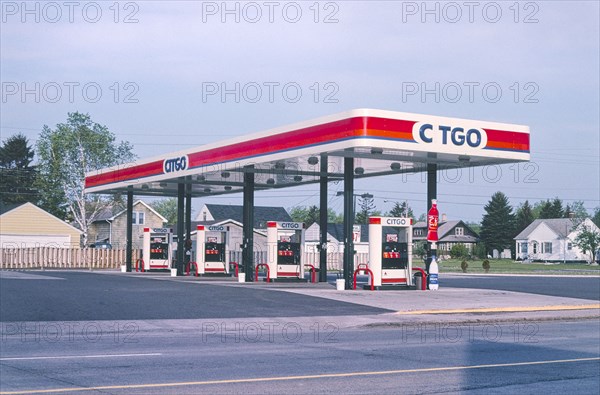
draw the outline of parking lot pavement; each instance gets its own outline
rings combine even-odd
[[[390,312],[385,309],[295,293],[283,292],[275,295],[271,290],[252,286],[239,287],[223,286],[213,282],[169,277],[160,273],[147,276],[133,274],[62,271],[36,271],[17,274],[13,272],[0,272],[0,320],[4,322],[11,321],[63,321],[196,319],[266,317],[332,316],[375,314]]]

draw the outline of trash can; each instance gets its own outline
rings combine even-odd
[[[415,272],[413,276],[414,282],[417,291],[418,290],[422,290],[422,285],[423,285],[422,281],[423,281],[422,273],[420,272]]]

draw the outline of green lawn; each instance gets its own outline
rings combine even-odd
[[[502,260],[490,259],[490,268],[489,273],[503,273],[526,274],[585,274],[596,275],[600,274],[600,266],[583,264],[566,264],[522,263],[511,260],[503,259]],[[450,259],[439,262],[440,272],[453,272],[462,273],[461,260]],[[485,273],[482,267],[482,260],[467,261],[468,264],[467,273]],[[423,267],[422,262],[413,262],[413,266],[418,266]]]

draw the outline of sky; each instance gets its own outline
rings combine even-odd
[[[440,173],[438,189],[438,208],[450,218],[479,223],[492,193],[503,190],[513,205],[557,197],[568,203],[581,199],[590,213],[600,205],[600,3],[596,1],[499,1],[495,2],[311,1],[204,2],[200,1],[42,2],[1,1],[0,45],[2,94],[0,128],[1,140],[22,132],[34,145],[44,124],[52,127],[67,120],[67,112],[88,112],[94,121],[107,126],[119,140],[130,141],[141,159],[356,108],[371,108],[528,125],[531,131],[531,162]],[[372,193],[377,210],[386,211],[396,202],[407,201],[417,215],[426,211],[426,176],[415,175],[356,180],[356,193]],[[256,193],[256,204],[290,207],[319,204],[318,185]],[[194,200],[195,213],[203,203],[242,204],[241,194]],[[341,184],[329,184],[329,206],[342,212]]]

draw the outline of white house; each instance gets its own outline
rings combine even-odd
[[[564,261],[586,261],[590,258],[574,245],[574,241],[584,225],[590,229],[600,233],[600,229],[589,219],[586,219],[577,226],[574,220],[569,218],[560,218],[558,219],[539,219],[534,221],[518,235],[514,238],[516,245],[516,254],[517,260],[523,260],[527,259],[532,260],[555,261],[559,262]]]

